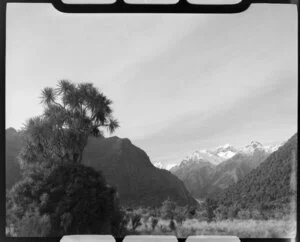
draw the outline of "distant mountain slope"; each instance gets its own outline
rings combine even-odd
[[[83,156],[84,164],[92,167],[97,170],[102,171],[109,184],[116,186],[123,204],[137,206],[160,206],[163,201],[169,197],[174,200],[179,204],[184,205],[191,204],[195,205],[198,203],[191,196],[185,187],[182,181],[168,171],[154,167],[146,153],[141,149],[133,145],[129,139],[121,139],[117,137],[111,137],[102,139],[90,138],[90,139]]]
[[[239,153],[227,160],[220,164],[216,167],[214,175],[209,185],[206,189],[207,194],[214,194],[219,191],[225,189],[239,180],[248,174],[252,170],[255,168],[269,156],[269,153],[262,149],[257,149],[250,153]]]
[[[271,152],[278,147],[266,147],[256,141],[252,141],[249,145],[241,149],[237,149],[229,145],[222,146],[210,151],[201,150],[196,157],[195,152],[187,159],[183,160],[179,166],[173,167],[170,171],[185,183],[185,185],[194,197],[201,198],[214,195],[222,191],[239,180],[259,165],[262,161],[266,159]],[[217,162],[201,158],[207,156],[212,157],[224,157],[221,159],[229,158],[224,160],[217,165],[213,165]]]
[[[212,176],[214,176],[215,170],[215,165],[207,161],[203,160],[197,160],[199,161],[195,161],[183,162],[177,167],[171,169],[170,171],[175,175],[181,180],[182,180],[186,187],[192,195],[196,198],[200,198],[204,196],[203,189],[206,187],[210,184]]]
[[[288,140],[284,145],[274,152],[263,162],[256,168],[243,178],[225,190],[220,199],[220,203],[229,206],[235,204],[235,203],[240,204],[249,208],[253,207],[260,203],[269,204],[274,204],[271,206],[276,206],[276,202],[280,205],[285,202],[289,201],[292,195],[295,195],[296,183],[297,146],[297,134],[296,134]]]
[[[10,128],[5,131],[6,144],[6,155],[5,159],[6,169],[6,188],[9,189],[18,181],[21,179],[21,175],[20,166],[17,159],[17,156],[21,149],[22,145],[22,143],[20,135],[15,129],[11,128]]]

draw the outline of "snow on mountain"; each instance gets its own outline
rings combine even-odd
[[[165,167],[166,170],[169,170],[178,165],[176,164],[167,164]]]
[[[277,145],[273,145],[265,146],[265,148],[268,153],[271,153],[276,151],[284,144],[275,144]]]
[[[236,152],[228,151],[224,152],[222,152],[218,153],[218,156],[224,158],[224,159],[228,159],[232,157],[236,154]]]
[[[212,152],[219,157],[223,158],[224,159],[228,159],[232,157],[239,152],[238,151],[236,148],[229,144],[225,144],[224,146],[220,146],[218,147],[214,150]]]
[[[181,163],[181,165],[186,165],[190,163],[198,162],[203,161],[207,161],[215,165],[222,163],[222,162],[231,158],[237,154],[241,153],[250,155],[257,151],[264,151],[267,153],[271,153],[277,150],[281,145],[275,145],[265,146],[260,143],[261,142],[255,141],[251,141],[250,144],[249,144],[244,147],[240,149],[238,149],[229,144],[226,144],[222,146],[220,146],[214,149],[205,150],[205,149],[195,151],[190,155],[185,158]]]
[[[176,166],[176,164],[164,164],[161,162],[157,162],[153,163],[154,166],[160,169],[170,170],[172,168]]]
[[[271,153],[277,150],[282,144],[271,145],[267,146],[262,145],[260,142],[256,141],[251,141],[251,143],[250,144],[245,146],[241,151],[242,152],[248,154],[252,154],[256,151],[265,151],[267,153]]]
[[[236,154],[237,154],[237,149],[235,149],[232,145],[228,144],[225,144],[227,145],[217,147],[217,148],[209,150],[201,150],[193,152],[191,155],[186,157],[185,162],[187,163],[191,161],[196,161],[203,160],[211,162],[211,163],[216,165],[227,159],[231,158],[232,157]]]
[[[154,166],[158,168],[163,169],[164,165],[160,162],[156,162],[152,164],[154,165]]]
[[[236,148],[229,144],[212,149],[195,151],[184,159],[178,166],[173,167],[170,171],[180,179],[183,181],[186,187],[194,197],[204,197],[209,194],[215,194],[235,183],[258,166],[273,152],[278,149],[279,145],[264,146],[260,142],[252,141],[249,144],[242,148]]]

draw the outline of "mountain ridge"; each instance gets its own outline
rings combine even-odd
[[[131,143],[129,139],[121,139],[117,137],[113,137],[102,139],[97,139],[90,137],[89,143],[84,152],[83,157],[84,164],[102,172],[108,183],[116,186],[122,200],[128,205],[136,206],[137,205],[145,205],[149,206],[153,205],[158,206],[166,199],[170,197],[179,204],[184,205],[191,204],[195,205],[196,201],[192,198],[182,182],[178,178],[168,171],[156,168],[151,162],[146,152]]]
[[[192,156],[192,158],[183,160],[180,164],[170,169],[171,172],[184,182],[185,185],[194,197],[201,198],[211,196],[225,189],[243,177],[260,164],[274,150],[280,146],[264,146],[259,142],[255,141],[251,141],[251,143],[242,148],[238,149],[229,144],[212,149],[209,151],[203,150],[197,154],[203,153],[210,154],[210,156],[219,156],[227,152],[230,154],[228,159],[224,159],[220,162],[216,164],[210,160],[205,160],[206,156]],[[212,164],[209,167],[207,163]]]
[[[250,154],[254,152],[255,150],[259,149],[269,153],[271,153],[277,150],[282,144],[270,145],[262,145],[260,142],[256,141],[251,141],[250,144],[249,144],[244,147],[240,148],[236,148],[232,145],[228,144],[211,149],[206,149],[198,150],[194,151],[191,155],[189,155],[178,164],[177,165],[172,167],[171,169],[177,166],[181,166],[181,163],[186,163],[186,164],[190,161],[192,162],[204,160],[208,161],[215,165],[218,165],[223,162],[231,158],[237,154],[240,153],[246,154]]]

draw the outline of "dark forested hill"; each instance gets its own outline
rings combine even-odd
[[[116,186],[123,204],[137,206],[137,205],[150,206],[160,206],[163,201],[169,197],[173,200],[182,205],[192,204],[196,205],[197,203],[191,196],[185,187],[182,181],[168,171],[154,167],[146,153],[141,149],[133,145],[129,139],[121,139],[117,137],[110,137],[112,138],[101,139],[91,138],[83,156],[84,164],[92,167],[98,170],[102,171],[108,183]]]
[[[258,150],[258,149],[251,153],[239,153],[227,160],[218,165],[215,170],[214,174],[211,181],[207,187],[203,190],[210,196],[215,196],[215,194],[220,192],[227,188],[231,185],[235,183],[247,175],[251,171],[255,168],[270,155],[264,150]]]
[[[272,208],[283,204],[289,202],[290,198],[295,194],[296,182],[297,147],[297,134],[296,134],[288,140],[284,145],[274,152],[263,162],[255,169],[235,184],[226,189],[218,201],[227,207],[237,203],[242,207],[250,208],[262,205]]]

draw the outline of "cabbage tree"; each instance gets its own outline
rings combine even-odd
[[[89,83],[75,84],[66,80],[60,80],[55,88],[47,87],[42,90],[41,103],[44,108],[42,115],[29,119],[23,130],[25,144],[19,156],[21,163],[25,165],[40,164],[45,164],[50,165],[54,163],[70,162],[75,163],[81,163],[84,149],[87,144],[89,136],[102,137],[105,128],[111,133],[115,131],[119,126],[119,122],[112,116],[113,111],[111,107],[112,101],[96,88],[93,84]]]

